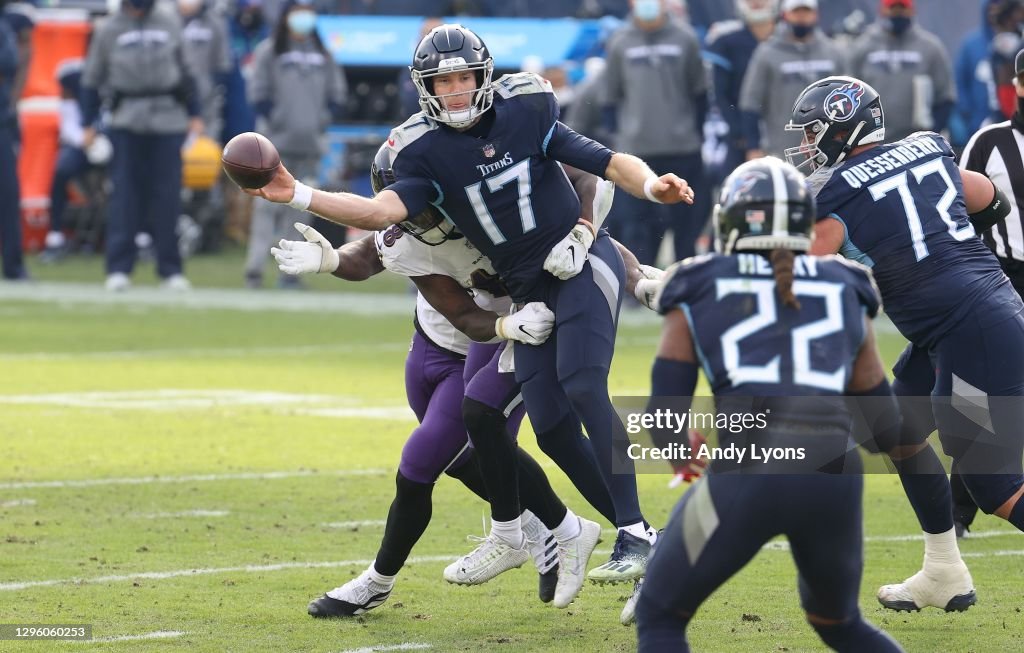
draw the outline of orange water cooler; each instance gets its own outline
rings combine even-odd
[[[18,164],[18,173],[20,184],[23,245],[26,251],[35,251],[42,248],[49,225],[49,198],[52,179],[58,151],[60,87],[56,79],[57,66],[65,59],[84,58],[91,26],[87,12],[76,10],[42,9],[35,13],[36,22],[32,37],[32,57],[24,89],[18,107],[22,141]]]

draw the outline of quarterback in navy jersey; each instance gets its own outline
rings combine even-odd
[[[977,234],[1004,218],[1010,209],[1007,199],[984,175],[958,169],[948,143],[939,135],[923,131],[884,145],[884,113],[878,93],[863,81],[847,77],[828,77],[807,87],[796,101],[788,128],[804,133],[801,145],[787,151],[787,156],[813,172],[808,179],[819,201],[813,253],[839,252],[872,268],[889,316],[910,343],[893,370],[905,423],[899,438],[903,458],[893,460],[926,536],[924,569],[903,583],[882,587],[878,598],[887,608],[913,610],[928,606],[962,610],[974,602],[972,582],[956,545],[948,480],[925,438],[937,427],[944,452],[951,456],[971,496],[985,512],[998,515],[1024,530],[1024,469],[1024,436],[1018,427],[1024,420],[1024,304]],[[978,416],[956,408],[965,400],[981,407]]]
[[[870,318],[878,311],[879,297],[866,268],[837,258],[806,256],[814,219],[814,201],[798,171],[776,158],[763,158],[744,163],[724,182],[721,206],[715,213],[717,254],[683,261],[670,268],[655,301],[666,320],[652,373],[652,406],[661,399],[693,397],[700,363],[714,393],[718,414],[754,404],[772,412],[762,428],[719,429],[719,448],[777,448],[803,452],[805,457],[757,464],[756,473],[736,473],[736,465],[713,460],[708,474],[690,489],[676,507],[652,555],[646,578],[636,600],[639,652],[688,651],[685,629],[704,600],[750,561],[770,538],[786,535],[798,570],[801,602],[810,623],[826,645],[837,651],[889,653],[903,650],[887,635],[865,622],[857,606],[862,567],[862,479],[859,457],[847,455],[851,421],[841,396],[847,392],[876,395],[868,423],[875,429],[897,429],[900,419],[875,344]],[[793,406],[830,406],[835,414],[793,411]],[[840,464],[835,474],[818,471],[831,462]]]
[[[515,370],[537,438],[560,438],[583,422],[614,500],[618,534],[611,560],[588,574],[594,581],[631,581],[643,574],[654,534],[640,511],[632,462],[626,454],[629,439],[608,398],[607,383],[624,278],[623,262],[606,233],[580,218],[580,203],[557,162],[561,162],[610,180],[634,196],[662,203],[693,202],[693,190],[675,174],[656,175],[638,157],[612,151],[561,124],[551,85],[535,75],[519,74],[492,83],[493,61],[479,36],[459,25],[440,25],[425,36],[414,53],[411,74],[419,93],[422,111],[391,132],[388,142],[398,181],[371,199],[344,193],[325,193],[299,183],[282,167],[268,185],[253,194],[313,212],[341,224],[378,231],[434,205],[490,260],[516,302],[542,301],[555,312],[556,330],[544,345],[515,347]],[[522,556],[524,538],[519,525],[518,484],[507,437],[473,440],[484,472],[492,513],[492,532],[483,545],[488,555],[473,557],[489,568],[473,574],[481,583],[508,567],[506,560]],[[480,420],[500,419],[468,400],[463,408]]]

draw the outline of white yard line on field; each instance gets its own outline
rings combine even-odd
[[[14,499],[0,502],[0,508],[6,508],[27,506],[31,506],[36,505],[37,501],[34,499]]]
[[[40,282],[29,284],[0,284],[0,300],[13,300],[66,305],[116,305],[129,309],[141,307],[160,307],[173,309],[230,310],[253,312],[295,312],[342,313],[371,316],[394,315],[406,315],[411,317],[415,304],[415,295],[399,293],[380,293],[322,292],[298,293],[233,289],[195,289],[187,293],[175,293],[152,287],[136,287],[122,293],[112,293],[105,290],[101,284]]]
[[[386,525],[386,520],[362,520],[358,521],[347,521],[323,523],[321,526],[326,528],[343,529],[350,529],[354,530],[364,527],[376,527]]]
[[[408,350],[408,342],[394,342],[365,343],[357,345],[343,344],[334,345],[330,344],[318,345],[286,346],[218,347],[167,349],[152,349],[64,352],[32,352],[0,353],[0,361],[17,361],[21,360],[44,361],[55,361],[85,359],[117,359],[190,358],[239,357],[281,355],[312,355],[371,352],[404,351]]]
[[[971,552],[961,553],[962,557],[984,557],[993,556],[997,557],[1014,556],[1024,556],[1024,550],[996,550],[998,551],[982,552]],[[972,535],[969,537],[973,537],[973,533]]]
[[[132,641],[159,639],[167,639],[179,637],[187,633],[180,631],[153,631],[155,632],[133,635],[124,635],[94,638],[90,640],[73,640],[88,643],[102,643]]]
[[[297,569],[331,568],[369,565],[373,559],[314,562],[293,562],[263,565],[253,565],[213,568],[201,568],[156,572],[140,572],[136,574],[113,575],[91,578],[72,578],[0,583],[0,591],[17,591],[32,588],[75,584],[79,585],[123,582],[143,579],[150,580],[162,580],[172,578],[227,573],[258,573]],[[1024,556],[1024,550],[1001,550],[989,552],[964,552],[962,557],[1015,556]],[[421,556],[409,558],[408,564],[450,561],[458,557],[458,552],[448,555]],[[789,544],[785,540],[768,542],[762,550],[775,551],[789,551]],[[1015,534],[1019,531],[983,531],[969,536],[992,537]],[[911,541],[909,536],[903,539],[890,539],[897,536],[880,536],[876,541],[894,541],[898,542]],[[592,554],[602,557],[611,553],[611,549],[597,549]],[[873,541],[870,537],[865,541]]]
[[[431,649],[432,645],[424,643],[414,643],[409,642],[393,645],[379,645],[354,649],[348,649],[339,653],[372,653],[393,651],[422,650]]]
[[[0,483],[0,490],[48,488],[91,487],[113,485],[139,485],[161,483],[180,483],[249,480],[277,480],[295,478],[321,476],[325,477],[366,476],[375,476],[387,474],[389,470],[378,468],[325,471],[304,470],[294,471],[250,472],[227,474],[214,474],[171,476],[155,476],[120,478],[106,478],[71,480],[33,481]]]
[[[259,410],[268,410],[284,414],[347,419],[414,420],[416,416],[407,405],[377,406],[361,405],[363,400],[357,397],[342,395],[337,396],[237,389],[180,389],[159,388],[147,390],[44,393],[16,395],[0,395],[0,405],[36,405],[80,409],[164,411],[223,409],[235,407],[254,407]]]
[[[144,519],[171,519],[187,517],[224,517],[231,513],[226,510],[212,510],[196,509],[174,512],[163,512],[155,513],[133,514],[127,516]]]
[[[123,582],[139,580],[162,580],[172,578],[228,573],[260,573],[296,569],[313,569],[355,566],[367,566],[372,563],[373,559],[359,559],[353,560],[314,562],[295,562],[261,565],[251,565],[227,567],[186,569],[160,572],[142,572],[135,574],[113,575],[91,578],[52,579],[46,580],[0,583],[0,591],[15,591],[33,588],[74,584],[78,585]],[[446,555],[422,556],[409,558],[407,564],[450,561],[458,557],[458,554]]]

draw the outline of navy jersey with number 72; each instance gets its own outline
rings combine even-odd
[[[516,301],[528,301],[538,296],[554,277],[543,270],[543,263],[550,250],[567,235],[580,217],[580,201],[558,161],[598,175],[605,174],[612,151],[579,135],[558,121],[558,105],[549,83],[534,74],[522,73],[503,77],[495,83],[493,110],[494,122],[487,134],[482,137],[441,126],[419,113],[391,132],[388,143],[397,182],[388,187],[399,195],[411,216],[433,203],[490,260]]]
[[[833,168],[818,170],[807,179],[816,192],[819,219],[834,218],[844,223],[846,235],[839,253],[871,267],[889,317],[906,338],[918,346],[930,346],[1002,286],[1009,283],[992,254],[977,236],[969,220],[963,197],[962,180],[950,147],[943,137],[931,132],[917,132],[900,141],[868,149]]]

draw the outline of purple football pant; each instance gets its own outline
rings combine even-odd
[[[436,346],[417,332],[413,335],[412,346],[406,361],[405,382],[408,402],[420,423],[413,431],[404,445],[399,466],[402,475],[413,482],[434,483],[447,469],[460,467],[469,457],[470,444],[462,418],[462,399],[467,395],[494,408],[503,410],[509,416],[508,431],[515,435],[525,412],[513,374],[498,374],[497,363],[502,345],[473,344],[465,361]]]

